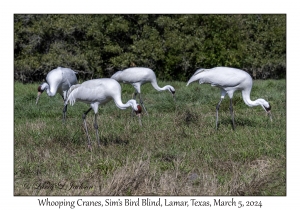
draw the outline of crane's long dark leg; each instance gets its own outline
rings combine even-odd
[[[85,112],[84,112],[82,116],[84,123],[85,130],[88,138],[88,147],[91,151],[91,145],[90,136],[89,136],[87,127],[86,122],[86,115],[87,115],[89,111],[91,111],[92,108],[90,108]]]
[[[65,104],[63,110],[63,122],[66,122],[66,118],[67,108],[67,104]]]
[[[145,111],[145,112],[148,116],[148,113],[144,105],[143,101],[141,97],[141,93],[139,93],[139,96],[140,102]]]
[[[67,108],[67,104],[65,104],[65,99],[63,95],[61,95],[64,103],[63,114],[63,122],[66,122],[66,116]]]
[[[97,114],[95,114],[94,119],[94,127],[96,131],[96,135],[99,148],[100,147],[100,143],[98,131],[97,116]]]
[[[231,115],[232,120],[232,124],[233,130],[235,130],[235,126],[234,117],[233,111],[232,98],[230,98],[230,107],[229,107]]]
[[[223,99],[222,97],[221,99],[217,105],[216,108],[216,129],[218,129],[218,113],[220,105]]]

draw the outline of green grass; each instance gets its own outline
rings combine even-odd
[[[254,81],[251,99],[264,98],[272,104],[273,123],[266,115],[261,107],[250,108],[244,104],[240,91],[234,94],[234,106],[236,130],[232,130],[228,97],[222,102],[219,113],[220,125],[218,130],[215,129],[215,107],[220,97],[220,91],[215,87],[194,83],[188,86],[183,82],[159,82],[160,86],[171,84],[176,88],[176,104],[169,92],[157,92],[150,84],[142,85],[142,94],[149,116],[142,115],[143,127],[139,126],[137,117],[131,118],[131,109],[119,110],[112,101],[100,108],[98,117],[99,133],[102,145],[98,149],[93,124],[93,112],[87,116],[88,128],[92,138],[93,151],[88,151],[86,135],[83,128],[82,113],[90,107],[78,101],[73,107],[68,105],[67,124],[62,124],[62,115],[63,101],[59,95],[49,98],[45,92],[41,95],[39,104],[35,105],[38,84],[23,84],[16,82],[14,86],[14,195],[21,195],[286,195],[286,80]],[[122,99],[124,103],[132,97],[133,86],[122,84]]]

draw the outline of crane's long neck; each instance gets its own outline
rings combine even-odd
[[[168,90],[168,85],[165,86],[161,88],[162,87],[159,87],[156,81],[155,81],[151,82],[151,83],[155,90],[156,88],[157,91],[161,91]]]
[[[251,88],[250,90],[248,89],[246,90],[242,90],[242,96],[245,103],[247,105],[250,107],[261,105],[263,105],[259,102],[261,101],[258,99],[254,101],[253,102],[250,98]]]
[[[134,105],[132,101],[134,100],[129,100],[127,103],[123,104],[123,101],[122,103],[121,98],[114,98],[114,101],[117,107],[121,109],[125,109],[131,106],[133,108]]]
[[[44,82],[41,86],[41,90],[45,91],[46,90],[48,96],[54,96],[55,94],[55,92],[51,92],[49,84],[45,82],[45,84]]]

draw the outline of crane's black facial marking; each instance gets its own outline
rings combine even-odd
[[[269,104],[269,107],[266,107],[264,106],[265,109],[268,113],[271,109],[271,104]]]
[[[176,91],[172,91],[169,87],[169,90],[174,96],[175,92]]]

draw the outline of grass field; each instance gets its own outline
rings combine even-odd
[[[181,195],[286,195],[286,80],[255,80],[250,99],[264,98],[272,104],[273,123],[261,107],[249,107],[244,104],[240,91],[234,94],[234,107],[236,130],[232,130],[228,97],[222,102],[219,113],[220,125],[218,130],[215,129],[215,108],[221,95],[218,88],[196,83],[186,86],[185,82],[158,82],[160,86],[170,84],[176,88],[176,104],[169,92],[156,92],[149,83],[141,87],[149,116],[142,115],[143,127],[139,126],[137,117],[131,118],[131,109],[119,110],[112,101],[100,108],[98,117],[99,133],[102,145],[98,149],[93,124],[93,112],[88,113],[87,121],[92,140],[93,151],[88,151],[86,135],[83,128],[82,113],[90,107],[78,101],[73,107],[68,105],[67,124],[62,123],[63,100],[58,94],[50,99],[45,92],[41,95],[39,104],[35,105],[38,84],[24,84],[15,82],[14,87],[14,195]],[[133,86],[122,84],[122,99],[124,104],[132,97]]]

